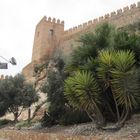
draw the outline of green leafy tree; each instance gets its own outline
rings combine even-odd
[[[47,102],[50,104],[48,110],[49,115],[51,118],[53,124],[55,120],[56,124],[57,122],[58,124],[59,120],[64,113],[65,111],[65,105],[66,101],[64,97],[63,90],[63,81],[65,77],[65,75],[63,71],[64,65],[64,64],[63,60],[58,58],[53,60],[56,65],[55,66],[55,70],[52,70],[53,68],[49,71],[48,70],[47,80],[42,87],[42,91],[45,93],[47,93]]]
[[[64,80],[66,79],[67,75],[64,71],[64,67],[65,65],[64,60],[59,57],[54,58],[50,61],[52,62],[53,60],[53,67],[49,68],[49,71],[47,68],[47,79],[43,86],[42,87],[42,91],[45,93],[47,93],[47,101],[46,101],[48,105],[47,111],[44,115],[44,116],[41,120],[42,127],[43,126],[51,126],[55,124],[59,124],[66,125],[90,121],[90,120],[86,112],[82,110],[78,110],[72,107],[68,102],[64,95]],[[82,118],[81,119],[81,114],[84,117]]]
[[[35,91],[35,90],[32,85],[26,84],[25,83],[24,77],[20,74],[18,74],[14,77],[9,77],[5,79],[0,81],[0,104],[1,106],[5,106],[6,111],[10,113],[13,113],[15,122],[18,121],[18,118],[21,114],[24,108],[26,108],[30,106],[30,105],[38,100],[38,97]]]

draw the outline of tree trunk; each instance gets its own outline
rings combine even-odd
[[[17,123],[18,121],[18,112],[14,113],[14,122]]]
[[[31,108],[29,106],[28,111],[28,124],[30,124],[31,116]]]
[[[111,93],[112,91],[113,98],[115,105],[117,117],[117,121],[121,120],[120,119],[120,114],[117,102],[114,94],[112,90],[112,87],[111,89]]]
[[[124,111],[121,117],[121,118],[120,122],[119,120],[116,126],[118,127],[122,127],[124,124],[129,114],[129,109],[127,107],[125,114]]]
[[[92,102],[94,106],[93,108],[95,115],[98,127],[100,126],[104,126],[105,124],[105,120],[101,111],[97,104],[92,100]]]
[[[91,116],[90,113],[86,110],[85,110],[88,116],[91,120],[93,122],[95,122],[95,119],[92,114]]]
[[[46,103],[46,100],[42,102],[37,106],[36,105],[35,111],[34,111],[32,116],[30,120],[33,120],[36,115],[37,111]]]

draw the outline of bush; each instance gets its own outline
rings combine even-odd
[[[16,123],[16,127],[19,129],[21,129],[23,127],[29,127],[31,124],[28,123],[28,121],[23,121]]]
[[[67,125],[76,124],[90,122],[91,121],[87,114],[85,113],[87,112],[76,110],[70,110],[68,111],[61,117],[60,122],[61,125]]]
[[[33,124],[32,129],[37,130],[42,129],[42,124],[39,122],[37,122]]]
[[[76,110],[70,109],[62,115],[60,119],[56,121],[53,117],[49,114],[44,113],[44,115],[41,120],[41,123],[42,127],[50,127],[57,124],[64,125],[69,125],[83,123],[89,122],[91,121],[87,114],[85,113],[87,112]]]
[[[3,119],[1,120],[0,121],[0,126],[8,124],[12,122],[11,120]]]
[[[40,121],[41,122],[41,126],[44,127],[50,127],[58,123],[55,121],[55,119],[45,112],[44,115]]]

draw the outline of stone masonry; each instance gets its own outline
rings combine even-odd
[[[115,13],[115,11],[98,18],[99,19],[94,19],[69,29],[70,30],[64,30],[64,21],[56,20],[55,18],[51,19],[52,18],[43,17],[39,23],[37,24],[35,33],[33,49],[32,56],[32,61],[28,65],[23,68],[23,73],[28,81],[33,82],[34,80],[33,75],[34,65],[40,63],[41,63],[48,57],[52,50],[52,48],[57,47],[61,49],[65,57],[66,56],[77,46],[77,45],[75,40],[79,38],[80,35],[93,30],[96,26],[105,22],[111,23],[117,27],[123,27],[133,23],[136,22],[140,21],[140,2],[136,3],[138,4],[133,4],[122,9],[118,9]]]

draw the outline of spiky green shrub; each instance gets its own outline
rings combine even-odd
[[[69,104],[76,108],[82,109],[85,110],[91,119],[96,121],[97,124],[103,124],[104,122],[103,116],[99,107],[99,104],[101,104],[101,98],[102,98],[101,94],[101,90],[96,80],[93,76],[91,72],[83,71],[77,71],[79,72],[75,72],[75,74],[67,79],[65,81],[65,95],[67,99],[69,102]]]

